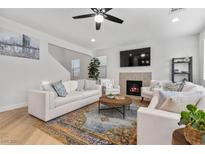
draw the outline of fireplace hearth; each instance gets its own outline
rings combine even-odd
[[[128,80],[126,82],[126,88],[127,86],[126,90],[126,94],[128,95],[141,96],[141,93],[142,81]]]

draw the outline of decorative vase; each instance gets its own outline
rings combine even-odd
[[[193,128],[191,125],[192,124],[188,124],[185,128],[184,130],[184,134],[185,138],[187,141],[188,142],[191,144],[196,145],[204,145],[205,143],[204,141],[203,143],[203,136],[205,132],[203,132]]]

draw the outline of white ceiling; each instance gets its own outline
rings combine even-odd
[[[71,17],[73,16],[85,14],[93,12],[89,9],[84,8],[80,9],[73,9],[67,8],[69,9],[0,9],[0,15],[31,27],[63,39],[73,43],[77,44],[90,50],[94,50],[107,48],[131,44],[138,42],[151,40],[189,35],[196,34],[200,32],[204,28],[205,22],[205,9],[186,9],[175,16],[179,17],[180,21],[175,23],[171,22],[173,15],[169,15],[169,9],[123,9],[115,8],[108,12],[108,13],[124,20],[124,24],[118,24],[108,21],[104,20],[100,30],[96,32],[95,27],[94,18],[90,18],[75,20]],[[96,42],[92,43],[90,38],[95,38]]]

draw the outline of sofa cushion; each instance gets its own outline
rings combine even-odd
[[[71,88],[70,83],[69,81],[65,81],[63,82],[62,82],[65,88],[67,93],[70,93],[71,92]]]
[[[99,95],[100,93],[100,91],[98,90],[85,90],[87,91],[82,91],[81,93],[83,96],[83,98],[91,97],[92,96]]]
[[[85,87],[85,80],[78,80],[77,83],[78,81],[77,91],[83,91]]]
[[[74,91],[76,91],[78,87],[78,82],[74,80],[69,80],[71,81],[68,81],[70,85],[70,88],[71,92]]]
[[[195,87],[190,91],[196,91],[205,93],[205,88],[204,87],[199,85],[195,85]]]
[[[96,81],[94,80],[85,80],[85,90],[96,90],[97,89],[96,85]]]
[[[191,82],[185,82],[185,84],[182,90],[184,92],[190,91],[194,89],[195,88],[195,84],[194,84]]]
[[[52,83],[52,86],[60,98],[61,97],[65,97],[68,93],[67,93],[65,88],[63,84],[62,85],[62,80],[59,81],[54,83]]]
[[[76,92],[72,92],[70,93],[65,97],[57,97],[55,100],[55,107],[57,107],[70,103],[83,99],[83,95],[80,94],[82,93]]]

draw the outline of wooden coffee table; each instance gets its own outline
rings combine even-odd
[[[98,109],[99,114],[101,110],[115,109],[121,113],[122,113],[123,117],[124,120],[125,117],[125,107],[128,105],[132,104],[132,102],[131,98],[125,96],[125,99],[107,98],[109,97],[105,96],[102,96],[99,98]],[[108,108],[105,108],[101,109],[100,106],[102,104],[108,106]],[[121,110],[118,109],[121,108]]]

